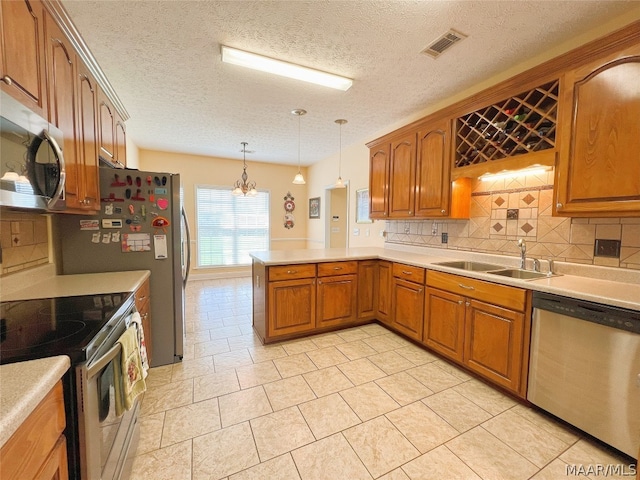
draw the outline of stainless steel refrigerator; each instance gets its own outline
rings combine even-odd
[[[60,274],[71,274],[137,270],[150,270],[151,322],[150,340],[153,346],[152,367],[180,362],[183,355],[183,345],[185,310],[185,288],[189,270],[189,249],[188,226],[181,202],[179,175],[175,174],[100,167],[101,213],[96,216],[55,215],[53,221],[58,269]]]

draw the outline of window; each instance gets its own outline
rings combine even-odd
[[[199,267],[246,265],[251,264],[250,251],[269,250],[269,193],[261,191],[254,197],[232,196],[230,187],[196,186],[197,262]]]

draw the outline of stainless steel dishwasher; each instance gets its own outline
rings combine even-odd
[[[638,455],[640,443],[640,312],[629,310],[543,293],[535,292],[533,296],[533,317],[530,364],[527,399],[534,404],[634,458]]]

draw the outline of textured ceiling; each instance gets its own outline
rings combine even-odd
[[[307,166],[338,151],[338,127],[333,120],[343,117],[349,121],[342,129],[343,146],[370,141],[387,128],[433,104],[627,11],[639,5],[633,1],[431,1],[373,0],[251,1],[119,1],[63,0],[62,2],[129,113],[128,134],[135,144],[142,148],[234,158],[242,158],[240,141],[248,141],[249,160],[295,164],[298,158],[298,119],[289,112],[300,107],[309,111],[301,120],[301,163]],[[219,45],[223,44],[353,78],[355,83],[347,93],[221,63]],[[435,61],[419,52],[451,27],[469,36]]]

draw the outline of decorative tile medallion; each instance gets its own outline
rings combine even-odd
[[[534,198],[531,194],[527,194],[522,200],[523,201],[528,205],[530,205],[534,200],[535,202],[535,196]]]
[[[527,222],[523,225],[521,226],[521,230],[522,230],[527,234],[532,231],[535,227],[534,227]]]
[[[499,223],[497,223],[492,226],[492,227],[496,232],[500,232],[504,227]]]
[[[494,202],[497,206],[501,206],[505,203],[506,199],[505,201],[502,197],[498,197]]]

